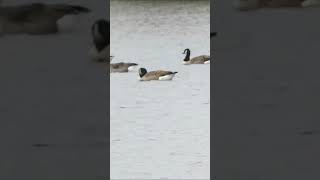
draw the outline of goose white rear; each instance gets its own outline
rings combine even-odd
[[[128,71],[133,72],[133,71],[137,71],[138,69],[137,70],[138,66],[130,66],[129,68],[128,66]]]
[[[159,79],[161,81],[167,81],[172,80],[175,75],[176,74],[169,74],[171,75],[160,76]]]

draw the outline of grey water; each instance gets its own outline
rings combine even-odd
[[[110,108],[111,117],[110,121],[111,163],[111,179],[148,179],[155,178],[202,179],[210,178],[210,64],[185,66],[181,64],[185,55],[181,54],[185,48],[191,48],[191,56],[202,55],[210,55],[210,5],[209,0],[110,0],[111,40],[110,54],[116,57],[111,62],[133,62],[138,63],[140,67],[144,67],[148,70],[164,70],[179,71],[173,81],[161,82],[156,81],[146,82],[138,81],[138,71],[126,73],[110,73]]]

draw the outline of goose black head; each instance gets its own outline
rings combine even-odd
[[[98,19],[100,20],[94,21],[96,22],[92,25],[91,32],[93,39],[94,44],[97,50],[100,51],[104,49],[105,47],[109,46],[110,42],[110,23],[106,20],[102,19]]]
[[[186,54],[184,61],[189,61],[190,59],[190,48],[189,50],[188,48],[184,50],[183,54]]]
[[[148,71],[144,68],[140,68],[139,71],[139,76],[142,78],[147,72]]]

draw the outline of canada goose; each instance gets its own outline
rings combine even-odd
[[[98,19],[100,20],[95,21],[91,28],[91,33],[93,41],[94,46],[91,48],[90,53],[92,59],[96,61],[102,62],[106,62],[108,55],[110,58],[110,62],[112,59],[114,57],[109,55],[110,36],[110,23],[106,20],[102,19]]]
[[[144,68],[140,68],[139,71],[140,81],[144,81],[157,80],[163,81],[166,80],[172,80],[176,73],[178,73],[179,72],[164,71],[162,70],[146,72],[148,71]]]
[[[210,62],[210,56],[206,55],[202,55],[200,56],[194,57],[190,59],[190,52],[191,54],[190,48],[189,50],[188,48],[184,50],[183,54],[186,54],[183,64],[187,65],[194,64],[209,64]]]
[[[304,2],[305,1],[310,1],[310,0],[239,0],[235,0],[234,4],[234,8],[241,11],[245,11],[252,10],[260,8],[272,8],[297,7],[302,7]],[[313,1],[315,0],[311,0],[311,1]]]
[[[119,62],[121,63],[116,63],[110,64],[110,72],[117,72],[121,73],[123,72],[127,72],[131,71],[133,67],[138,66],[138,64],[134,63],[129,63]]]
[[[84,13],[88,13],[91,11],[87,8],[82,6],[75,5],[61,4],[53,4],[35,3],[30,4],[26,4],[24,5],[0,7],[0,34],[6,34],[25,33],[34,35],[38,35],[51,34],[58,33],[61,29],[62,22],[67,16],[78,15]]]

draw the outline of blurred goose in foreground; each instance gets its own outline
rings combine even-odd
[[[309,7],[316,6],[320,6],[320,0],[304,0],[301,4],[302,7]]]
[[[102,19],[98,19],[100,20],[95,21],[91,28],[91,33],[93,41],[94,46],[91,48],[90,53],[92,60],[100,62],[107,62],[109,56],[109,58],[110,62],[113,58],[114,57],[109,55],[110,35],[110,23],[106,20]]]
[[[179,72],[164,71],[162,70],[146,72],[148,71],[144,68],[140,68],[139,71],[140,81],[144,81],[157,80],[163,81],[168,80],[172,80],[176,73],[178,73]]]
[[[119,62],[121,63],[116,63],[110,64],[110,72],[118,72],[120,73],[132,71],[134,68],[135,67],[139,65],[135,63],[129,63]]]
[[[190,48],[189,50],[188,48],[184,50],[183,54],[186,54],[183,64],[187,65],[194,64],[210,64],[210,56],[206,55],[197,56],[190,59],[190,55],[191,53]]]
[[[315,6],[320,5],[320,1],[318,0],[235,0],[234,4],[234,8],[241,11],[245,11],[257,9],[262,8],[282,8],[295,7],[297,8],[302,7]]]
[[[75,20],[70,17],[81,14],[91,12],[88,8],[81,6],[76,5],[60,4],[53,4],[35,3],[28,4],[13,6],[4,6],[0,7],[0,34],[5,35],[3,34],[25,33],[35,35],[53,34],[58,32],[65,28],[63,26],[72,24],[72,22],[68,24],[67,20]]]

